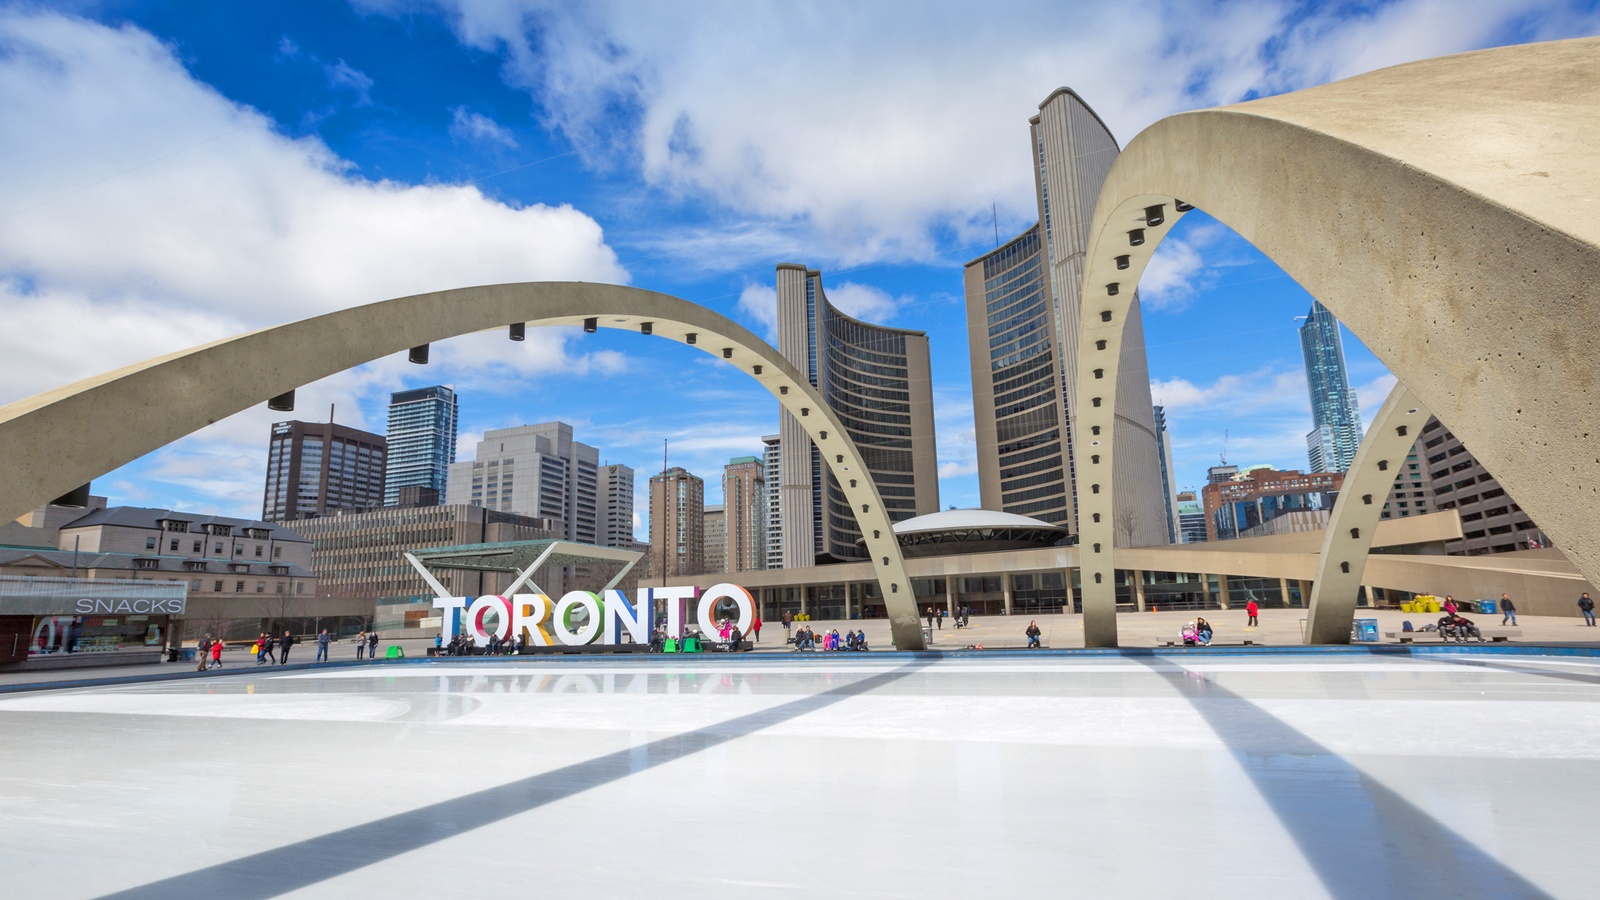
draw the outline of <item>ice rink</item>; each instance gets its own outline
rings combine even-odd
[[[1010,653],[938,659],[876,653],[819,657],[418,662],[282,671],[0,696],[0,851],[8,896],[265,897],[269,896],[824,897],[1205,896],[1228,897],[1595,897],[1600,891],[1593,846],[1600,778],[1600,659],[1474,651],[1403,656],[1347,652],[1098,656]]]

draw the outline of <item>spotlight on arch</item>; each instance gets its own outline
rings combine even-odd
[[[508,337],[510,341],[521,342],[525,340],[526,324],[521,322],[509,324]]]
[[[425,343],[411,348],[408,353],[408,361],[415,364],[424,365],[429,362],[430,345]]]
[[[646,321],[640,323],[640,334],[648,336],[653,334],[653,322]]]
[[[1175,199],[1174,204],[1175,211],[1182,213],[1187,212],[1193,209],[1192,204],[1179,200]]]
[[[598,321],[597,317],[590,317],[584,319],[583,329],[585,333],[593,333],[597,332],[598,325]]]
[[[269,399],[267,405],[270,410],[282,412],[289,412],[294,410],[295,406],[295,391],[292,389],[284,393]]]
[[[1128,232],[1130,246],[1140,246],[1145,242],[1144,229],[1133,229]]]
[[[1148,227],[1156,227],[1164,224],[1164,205],[1154,205],[1145,208],[1145,220]]]

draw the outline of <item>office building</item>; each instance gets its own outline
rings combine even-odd
[[[707,505],[703,507],[702,518],[703,522],[702,531],[703,548],[702,553],[702,572],[717,573],[728,571],[726,552],[728,534],[727,519],[724,505]]]
[[[387,441],[381,436],[335,424],[292,421],[273,424],[270,436],[262,519],[271,522],[286,522],[326,515],[337,510],[366,510],[384,505],[386,490],[386,467]]]
[[[486,431],[476,448],[475,459],[450,465],[448,498],[502,512],[552,521],[559,538],[596,545],[600,534],[598,449],[574,440],[572,426],[561,422],[547,423]]]
[[[1355,391],[1349,387],[1339,322],[1321,303],[1314,300],[1300,332],[1301,344],[1312,408],[1314,428],[1306,435],[1311,472],[1346,472],[1354,459],[1363,433]]]
[[[1310,512],[1316,516],[1302,516],[1284,531],[1316,530],[1324,524],[1337,498],[1344,476],[1339,473],[1304,473],[1294,470],[1274,470],[1269,466],[1248,467],[1232,480],[1207,484],[1202,492],[1207,523],[1207,541],[1226,540],[1255,534],[1272,533],[1274,529],[1260,527],[1280,517]]]
[[[634,470],[626,465],[609,464],[599,467],[597,474],[598,488],[600,493],[601,515],[599,542],[601,546],[617,548],[632,548],[636,543],[634,535]]]
[[[426,637],[423,620],[439,615],[432,605],[434,594],[401,554],[414,550],[488,543],[549,539],[559,537],[549,521],[459,503],[424,507],[388,507],[367,512],[335,514],[295,525],[310,543],[309,562],[326,596],[364,602],[378,630],[392,637]],[[434,575],[454,596],[476,596],[506,590],[516,573],[436,568]],[[560,569],[541,575],[540,587],[554,593],[563,587]]]
[[[985,508],[1033,517],[1077,532],[1075,475],[1073,465],[1078,320],[1089,226],[1100,186],[1120,150],[1107,128],[1075,92],[1062,88],[1049,95],[1030,122],[1030,153],[1034,164],[1039,222],[990,253],[968,263],[964,272],[981,499]],[[1126,320],[1117,389],[1116,454],[1113,476],[1119,506],[1117,541],[1139,545],[1170,543],[1171,495],[1160,475],[1162,460],[1150,392],[1141,307],[1136,296]]]
[[[781,505],[779,499],[779,486],[781,482],[781,439],[779,435],[767,435],[762,438],[764,446],[763,457],[763,471],[765,486],[766,525],[765,530],[765,569],[783,568],[783,543],[781,537]]]
[[[928,341],[924,332],[876,326],[844,315],[827,300],[819,271],[791,264],[777,266],[778,348],[787,360],[805,374],[838,418],[862,455],[892,522],[938,510],[938,485]],[[811,566],[819,560],[860,558],[858,525],[841,489],[797,419],[780,410],[780,510],[784,566]]]
[[[651,578],[668,578],[701,574],[704,570],[704,481],[681,467],[673,467],[650,479],[650,514],[649,525],[651,565]]]
[[[1410,512],[1458,510],[1463,538],[1447,542],[1445,547],[1447,554],[1474,556],[1553,546],[1548,538],[1488,471],[1453,434],[1436,419],[1430,418],[1423,428],[1408,464],[1420,462],[1426,478],[1417,480],[1426,486],[1422,490],[1431,508],[1417,509],[1416,489],[1412,491]],[[1399,490],[1390,499],[1397,516],[1406,511],[1398,505],[1407,500],[1398,496]]]
[[[1180,543],[1206,542],[1207,536],[1206,514],[1202,503],[1193,491],[1185,491],[1177,494],[1175,498],[1180,530]]]
[[[411,486],[428,487],[439,493],[440,503],[452,500],[447,490],[448,467],[456,460],[458,417],[457,399],[453,390],[442,385],[392,393],[388,414],[388,434],[389,450],[383,506],[398,505],[400,489]]]

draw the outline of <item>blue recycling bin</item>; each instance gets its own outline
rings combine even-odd
[[[1477,606],[1479,614],[1493,614],[1497,613],[1497,601],[1490,599],[1482,599],[1475,602]]]
[[[1362,618],[1354,620],[1354,640],[1361,642],[1379,642],[1378,620],[1374,618]]]

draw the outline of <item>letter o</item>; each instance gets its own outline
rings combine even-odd
[[[491,635],[484,630],[483,621],[488,612],[493,611],[498,615],[498,625],[493,636],[504,641],[509,636],[511,625],[511,613],[510,604],[505,598],[498,595],[483,595],[474,599],[468,610],[469,633],[476,645],[487,645]]]
[[[721,583],[711,587],[702,595],[699,601],[696,618],[703,633],[710,634],[715,632],[714,610],[717,602],[723,599],[732,599],[739,608],[737,626],[741,634],[747,634],[754,619],[754,602],[750,593],[743,587],[729,583]]]
[[[553,618],[553,629],[556,637],[561,643],[571,646],[585,645],[592,642],[600,630],[602,623],[602,614],[599,600],[593,593],[585,591],[570,591],[562,597],[556,606]],[[568,616],[577,606],[582,606],[588,611],[588,621],[580,633],[572,633]]]

